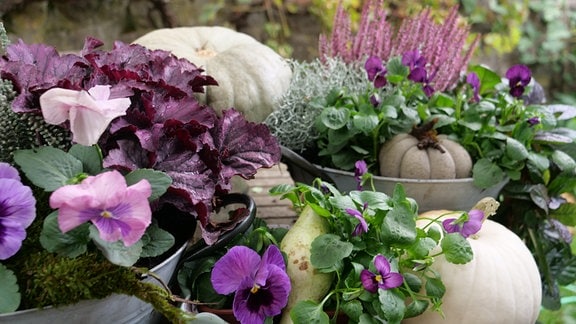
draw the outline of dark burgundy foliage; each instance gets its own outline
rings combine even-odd
[[[138,168],[150,168],[166,172],[173,180],[173,184],[157,204],[158,208],[167,203],[195,216],[205,230],[204,237],[210,242],[217,238],[221,229],[210,225],[209,217],[220,195],[229,192],[231,178],[237,175],[247,179],[252,178],[259,168],[270,167],[279,162],[281,155],[279,145],[266,126],[246,121],[242,114],[232,108],[223,112],[220,118],[211,107],[200,104],[194,95],[204,91],[204,87],[217,85],[216,81],[187,60],[177,58],[164,50],[149,50],[139,45],[116,42],[112,50],[105,51],[98,49],[103,43],[95,38],[87,38],[80,55],[61,55],[52,47],[38,44],[28,45],[21,41],[8,46],[6,55],[0,59],[0,77],[12,81],[18,94],[13,103],[13,111],[40,113],[39,98],[46,90],[55,87],[79,90],[87,90],[96,85],[111,85],[112,97],[130,97],[132,104],[125,115],[113,121],[98,143],[104,152],[104,166],[126,172]]]

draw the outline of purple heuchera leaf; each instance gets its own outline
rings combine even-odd
[[[272,166],[280,161],[281,154],[278,142],[264,124],[248,123],[240,113],[232,109],[225,111],[220,118],[211,107],[200,105],[194,93],[203,92],[205,86],[217,85],[216,81],[187,60],[177,58],[167,51],[147,49],[139,45],[116,42],[112,50],[106,51],[98,49],[104,43],[94,38],[87,38],[80,55],[59,55],[53,47],[42,45],[28,45],[22,42],[8,46],[6,55],[0,58],[0,76],[13,82],[19,96],[13,101],[12,110],[40,113],[39,97],[49,89],[56,87],[75,90],[86,90],[98,85],[110,85],[110,99],[128,97],[132,103],[125,115],[114,120],[98,141],[104,155],[104,166],[125,171],[141,168],[151,168],[166,172],[173,180],[173,184],[157,204],[158,208],[167,203],[198,218],[204,231],[204,237],[209,244],[218,238],[220,229],[216,228],[209,232],[205,229],[217,198],[230,190],[230,179],[236,175],[251,179],[259,168]]]

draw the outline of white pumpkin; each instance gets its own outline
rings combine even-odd
[[[269,47],[259,42],[251,36],[223,27],[197,26],[199,27],[188,27],[166,28],[152,31],[133,41],[150,49],[160,49],[169,51],[179,58],[185,58],[204,70],[206,74],[211,76],[218,82],[219,86],[208,86],[204,95],[199,94],[199,100],[219,111],[233,107],[244,113],[247,120],[255,122],[262,122],[272,111],[276,100],[285,93],[290,83],[292,72],[286,60]]]
[[[463,324],[532,324],[536,322],[540,309],[542,294],[540,274],[535,261],[531,253],[520,238],[510,230],[500,224],[490,220],[485,220],[481,230],[473,237],[468,238],[474,254],[473,261],[463,265],[458,265],[447,262],[442,256],[436,258],[432,268],[439,272],[447,290],[443,298],[442,310],[445,316],[444,320],[438,312],[429,309],[420,316],[406,320],[402,323],[434,324],[438,323]],[[424,213],[419,217],[435,218],[450,211],[437,210]],[[446,218],[453,218],[458,216],[453,215]]]

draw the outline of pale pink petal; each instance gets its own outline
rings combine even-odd
[[[78,97],[79,91],[59,88],[50,89],[40,96],[39,101],[43,117],[47,123],[51,124],[58,125],[69,119],[69,110],[74,107],[75,107],[78,101]]]

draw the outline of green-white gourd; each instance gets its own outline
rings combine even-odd
[[[282,324],[292,323],[289,313],[292,309],[299,301],[310,300],[318,302],[328,293],[333,279],[333,274],[319,273],[312,265],[310,259],[311,252],[310,251],[312,243],[316,237],[329,232],[329,226],[325,219],[317,214],[311,207],[306,206],[300,214],[297,220],[284,237],[280,244],[281,251],[285,253],[287,257],[287,274],[289,275],[292,287],[289,297],[287,306],[283,310],[281,321]]]
[[[133,42],[151,49],[160,49],[169,51],[177,57],[187,59],[204,70],[206,74],[213,77],[220,85],[206,87],[205,95],[200,94],[198,99],[218,111],[233,107],[242,112],[248,121],[261,122],[272,112],[275,103],[288,89],[292,76],[292,71],[286,60],[269,47],[259,42],[249,35],[228,28],[217,26],[197,26],[159,29],[149,32]]]

